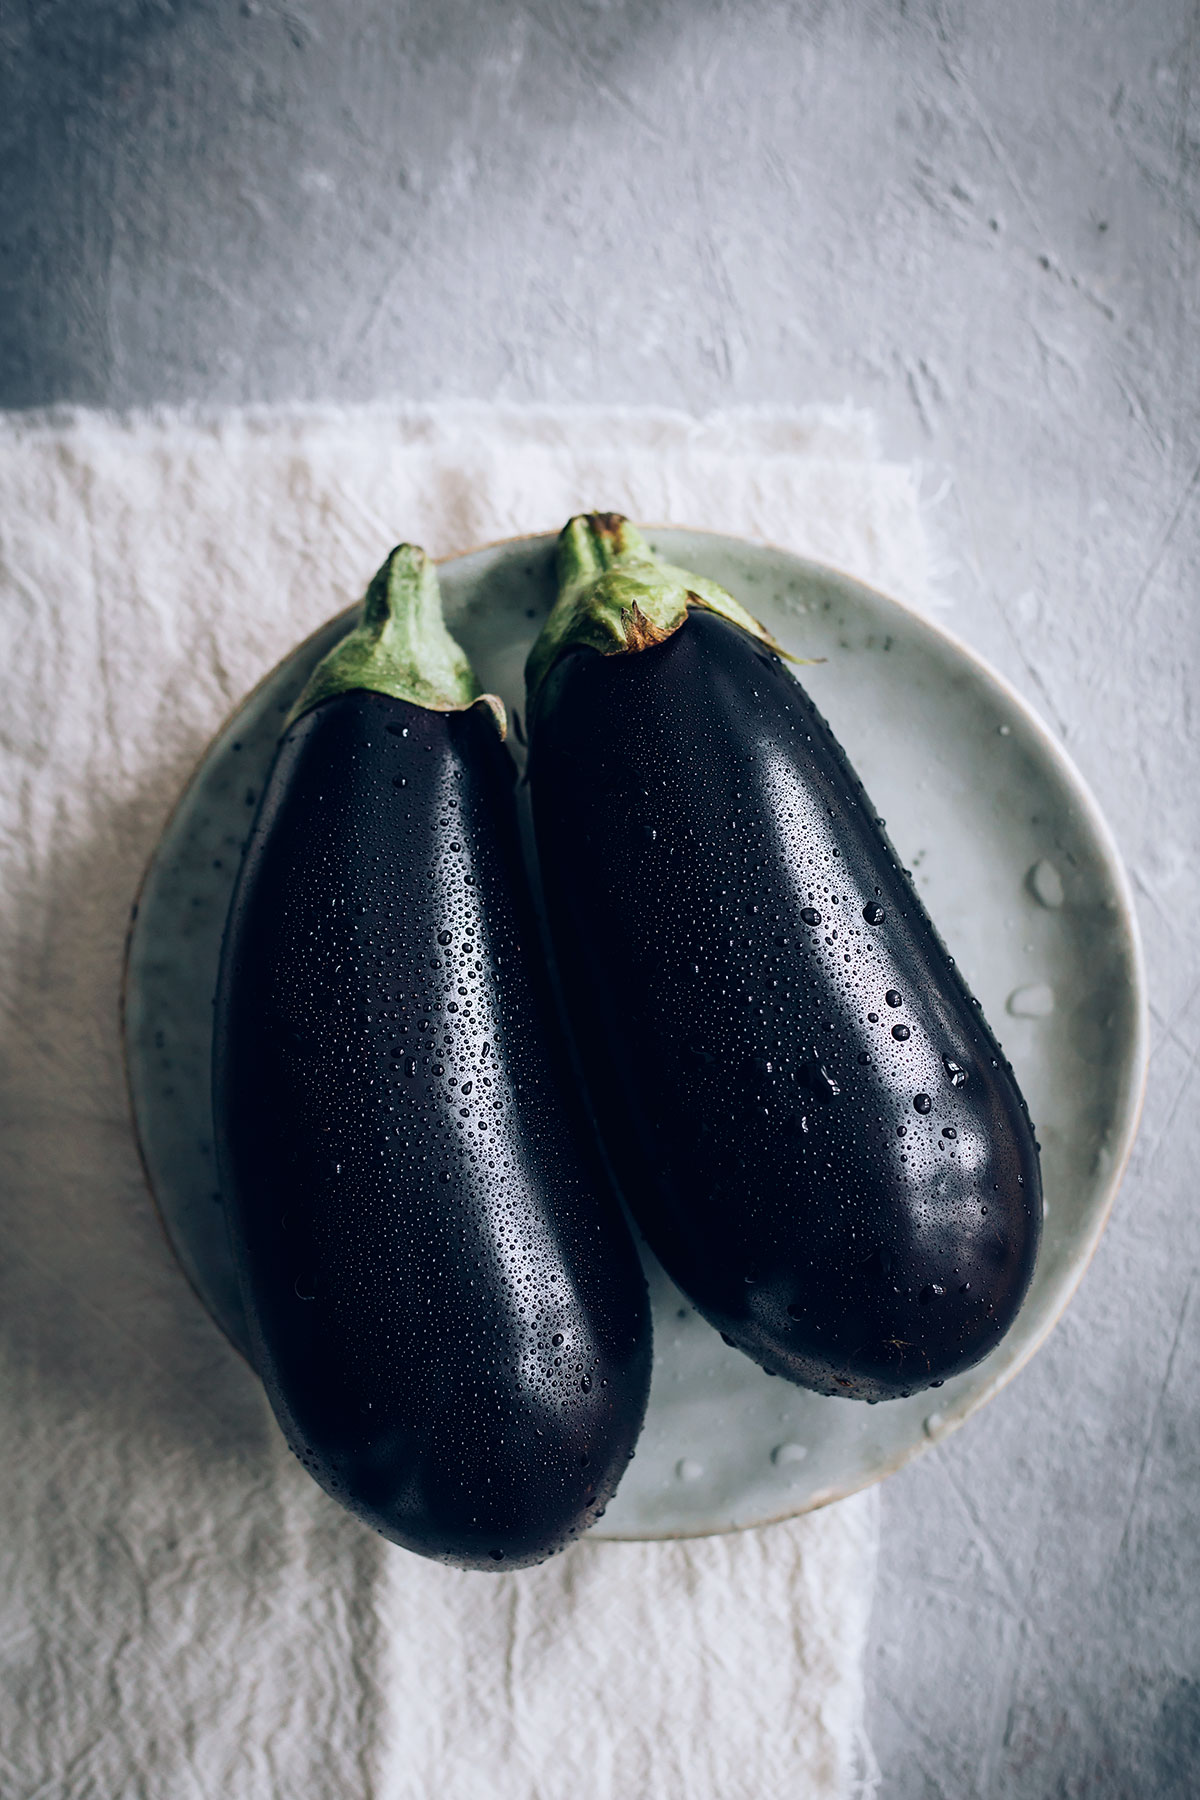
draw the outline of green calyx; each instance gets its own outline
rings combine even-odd
[[[320,661],[286,720],[288,726],[323,701],[360,688],[392,696],[428,710],[458,711],[480,703],[491,708],[502,738],[507,729],[504,705],[497,696],[482,694],[470,664],[445,626],[435,563],[418,547],[404,543],[393,550],[368,587],[358,624]]]
[[[781,655],[786,655],[768,631],[719,585],[659,560],[635,525],[618,513],[595,513],[573,517],[561,532],[557,547],[558,597],[526,662],[527,706],[532,717],[544,682],[555,664],[567,651],[587,645],[606,655],[632,654],[665,640],[685,623],[690,606],[707,609],[741,627]]]

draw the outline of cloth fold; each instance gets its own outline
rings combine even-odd
[[[285,1450],[256,1381],[210,1323],[172,1261],[138,1165],[120,1064],[119,989],[128,908],[167,812],[209,736],[246,689],[297,640],[358,595],[391,543],[407,537],[440,556],[498,537],[554,528],[586,506],[766,538],[834,563],[921,606],[931,577],[915,470],[880,458],[869,418],[849,408],[689,417],[640,409],[510,409],[465,405],[109,415],[69,412],[0,417],[0,628],[6,684],[0,736],[0,1505],[0,1791],[25,1800],[144,1796],[149,1800],[343,1800],[660,1800],[837,1800],[872,1787],[862,1735],[862,1660],[873,1584],[877,1507],[870,1493],[805,1519],[724,1538],[638,1546],[587,1541],[538,1570],[494,1577],[446,1572],[374,1539],[317,1490]]]

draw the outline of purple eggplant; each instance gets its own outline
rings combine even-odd
[[[216,1008],[214,1092],[218,1161],[257,1366],[290,1445],[327,1492],[390,1540],[452,1565],[497,1570],[535,1563],[583,1532],[603,1510],[633,1452],[648,1397],[651,1339],[647,1292],[636,1250],[569,1083],[539,949],[514,810],[514,766],[503,740],[503,709],[479,687],[442,621],[436,572],[419,549],[396,549],[367,593],[361,624],[320,665],[286,726],[247,846],[226,929]]]
[[[530,778],[538,853],[559,976],[602,1137],[629,1207],[669,1274],[717,1329],[768,1371],[825,1394],[880,1401],[938,1384],[981,1360],[1010,1327],[1031,1280],[1042,1220],[1039,1157],[1032,1123],[1009,1065],[899,861],[848,759],[767,632],[719,587],[658,562],[633,526],[615,514],[573,519],[559,540],[560,597],[529,660]]]

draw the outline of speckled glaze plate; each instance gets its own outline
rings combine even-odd
[[[1136,1128],[1146,1064],[1146,1012],[1140,950],[1125,876],[1108,830],[1074,766],[1015,692],[959,642],[890,599],[836,572],[776,549],[700,532],[664,529],[647,534],[669,559],[726,585],[798,655],[826,660],[800,673],[864,780],[942,933],[1011,1057],[1043,1143],[1046,1231],[1032,1290],[1012,1332],[980,1366],[931,1392],[873,1407],[815,1396],[769,1378],[705,1324],[647,1254],[654,1308],[655,1366],[648,1416],[636,1455],[595,1537],[642,1539],[707,1534],[753,1526],[812,1509],[878,1480],[965,1420],[1029,1360],[1069,1301],[1104,1227]],[[236,1346],[247,1340],[212,1161],[209,1075],[211,1011],[221,935],[237,864],[282,718],[317,660],[350,626],[347,612],[296,649],[243,703],[210,747],[168,825],[145,877],[129,945],[124,1032],[131,1094],[145,1166],[171,1243],[198,1295]],[[486,688],[521,709],[523,660],[553,597],[553,538],[535,537],[487,547],[441,565],[447,619]]]

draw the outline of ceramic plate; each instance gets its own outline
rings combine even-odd
[[[1066,1305],[1103,1230],[1136,1126],[1146,1062],[1145,1000],[1139,948],[1125,876],[1107,828],[1073,765],[1018,696],[959,642],[898,604],[837,572],[776,549],[705,533],[665,529],[648,534],[656,550],[728,587],[796,654],[827,660],[800,673],[867,786],[942,933],[1012,1060],[1042,1141],[1047,1224],[1033,1287],[1012,1332],[982,1364],[936,1391],[872,1407],[813,1395],[771,1379],[717,1336],[647,1256],[654,1307],[655,1367],[648,1416],[635,1458],[594,1537],[640,1539],[713,1533],[760,1524],[816,1507],[878,1480],[966,1419],[1029,1359]],[[211,1011],[221,934],[239,858],[282,719],[315,663],[351,624],[347,612],[298,648],[246,699],[209,749],[168,825],[144,880],[128,951],[125,1028],[130,1089],[145,1166],[171,1243],[200,1298],[239,1349],[247,1343],[212,1157],[209,1078]],[[440,566],[447,619],[486,688],[523,709],[522,663],[553,596],[553,538],[540,536],[487,547]]]

